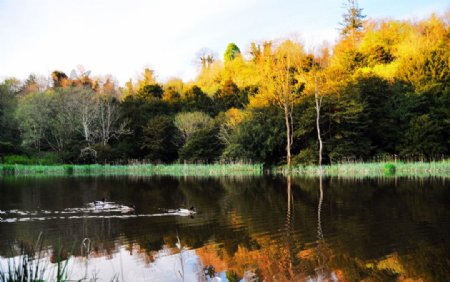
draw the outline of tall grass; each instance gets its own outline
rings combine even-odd
[[[223,176],[260,175],[264,174],[263,165],[257,164],[231,163],[233,164],[174,164],[166,165],[156,164],[108,165],[92,164],[94,165],[22,165],[18,164],[12,165],[4,164],[0,164],[0,175],[32,176],[45,175],[63,176],[72,175],[76,176],[103,175],[135,175],[139,176],[156,175],[183,176]],[[421,162],[371,162],[365,163],[361,162],[343,163],[322,166],[323,175],[329,176],[352,177],[387,177],[392,176],[425,177],[429,176],[450,177],[450,160],[445,160],[441,161]],[[276,167],[270,172],[275,173],[309,176],[317,176],[320,172],[320,167],[312,165],[300,166],[292,166],[289,170],[286,166],[280,167]]]
[[[3,258],[6,262],[6,268],[3,268],[0,263],[0,282],[19,281],[44,281],[44,275],[46,271],[46,265],[43,258],[41,257],[42,251],[42,232],[41,232],[35,245],[31,246],[21,242],[18,255],[14,251],[14,246],[11,246],[11,253],[12,257],[8,258]]]
[[[58,282],[71,281],[98,281],[94,278],[97,273],[93,272],[93,279],[88,279],[88,262],[91,251],[90,243],[90,239],[86,238],[81,242],[81,256],[86,259],[85,266],[85,272],[83,278],[76,280],[71,280],[71,272],[69,269],[69,260],[75,259],[74,250],[78,242],[74,241],[70,251],[65,250],[60,240],[56,249],[53,249],[53,255],[50,256],[49,249],[43,250],[42,231],[34,247],[22,242],[19,246],[11,245],[11,257],[0,257],[0,282],[4,282],[31,281],[35,282],[54,281]],[[110,281],[118,281],[118,274],[114,273]],[[19,252],[15,251],[19,248]],[[113,269],[111,272],[115,272]]]
[[[442,161],[420,162],[373,162],[365,163],[361,162],[349,163],[344,163],[322,166],[322,171],[324,175],[329,176],[352,177],[386,177],[393,176],[424,177],[433,176],[446,177],[450,177],[450,160],[444,160]],[[320,174],[320,166],[293,166],[290,170],[285,167],[280,167],[275,169],[276,173],[311,176],[315,176]]]
[[[147,164],[125,165],[101,165],[97,164],[89,165],[21,165],[17,164],[13,165],[0,165],[0,175],[163,175],[184,176],[188,175],[197,176],[247,175],[258,175],[263,173],[263,166],[260,164],[247,164],[235,163],[233,164],[182,164],[160,165]]]

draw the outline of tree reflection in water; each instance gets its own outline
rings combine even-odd
[[[283,239],[284,246],[281,246],[280,272],[280,275],[284,274],[284,278],[288,280],[292,280],[294,276],[293,263],[293,257],[294,259],[293,251],[295,246],[294,241],[294,200],[292,192],[292,183],[290,174],[287,178],[287,210],[285,222],[284,227],[284,241]]]
[[[421,180],[395,179],[363,179],[297,178],[272,176],[256,178],[153,178],[131,179],[123,178],[15,180],[10,182],[0,182],[4,191],[0,201],[0,211],[41,209],[60,211],[68,207],[78,207],[105,194],[124,202],[134,202],[142,214],[157,213],[159,207],[175,208],[194,202],[200,211],[195,218],[175,217],[94,218],[58,219],[9,223],[0,222],[0,256],[10,256],[10,242],[24,241],[34,244],[39,232],[45,230],[44,249],[50,253],[57,249],[59,240],[68,251],[75,241],[76,247],[71,255],[73,263],[83,259],[79,269],[84,277],[97,270],[102,279],[108,280],[114,275],[124,275],[126,281],[133,281],[131,271],[154,271],[144,277],[159,279],[167,276],[166,270],[175,279],[195,277],[191,270],[205,278],[205,268],[211,276],[227,277],[232,281],[244,278],[265,281],[332,281],[336,279],[350,281],[373,280],[377,281],[413,279],[427,281],[445,281],[449,274],[448,247],[448,184],[436,179]],[[187,247],[182,256],[185,274],[181,277],[180,252],[175,243]],[[90,238],[90,248],[79,250],[84,238]],[[30,193],[29,187],[33,187],[40,193]],[[198,271],[192,269],[191,264],[199,266]],[[181,242],[175,238],[178,230]],[[120,258],[124,263],[122,274]]]
[[[320,175],[319,180],[319,198],[317,210],[317,245],[316,249],[317,265],[315,268],[315,275],[308,277],[307,281],[338,281],[338,280],[334,272],[332,272],[328,266],[328,262],[331,256],[331,251],[327,245],[324,236],[322,228],[322,222],[321,218],[322,210],[322,206],[324,197],[323,180],[323,175]]]

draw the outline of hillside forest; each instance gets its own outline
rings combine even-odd
[[[334,163],[344,161],[366,161],[389,157],[413,160],[443,159],[450,153],[450,12],[417,20],[370,19],[365,16],[362,9],[350,5],[343,16],[339,38],[333,45],[325,43],[310,50],[305,49],[300,40],[285,39],[252,42],[245,47],[230,43],[222,57],[204,48],[195,55],[199,68],[198,76],[192,81],[186,82],[174,77],[163,82],[157,80],[157,71],[145,68],[139,78],[131,79],[121,87],[111,75],[95,76],[80,66],[69,74],[55,69],[48,77],[31,74],[24,82],[11,77],[0,82],[0,157],[4,163],[46,164],[65,163],[129,163],[134,160],[156,163],[184,163],[242,162],[263,163],[269,165]]]

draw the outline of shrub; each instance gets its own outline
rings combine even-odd
[[[384,165],[384,175],[390,176],[388,175],[394,175],[396,171],[396,166],[394,164],[388,163]]]
[[[23,155],[11,155],[7,156],[4,156],[3,159],[3,163],[6,164],[12,165],[16,164],[20,164],[24,165],[33,164],[33,160],[28,157],[29,156]]]
[[[300,151],[298,155],[294,156],[293,160],[292,160],[294,165],[302,164],[305,165],[312,165],[317,163],[318,158],[318,154],[317,149],[314,149],[310,147]]]

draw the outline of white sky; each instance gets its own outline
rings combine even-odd
[[[339,23],[343,11],[342,6],[343,0],[317,0],[313,1],[295,0],[151,0],[144,1],[131,0],[76,0],[0,0],[0,80],[13,76],[23,80],[31,73],[48,76],[53,70],[61,70],[68,74],[80,63],[95,76],[111,74],[122,84],[130,78],[135,78],[146,66],[154,69],[160,81],[176,76],[186,80],[193,79],[198,72],[194,61],[196,52],[204,47],[213,49],[221,58],[228,42],[235,42],[244,53],[252,41],[261,41],[291,36],[293,34],[299,35],[307,47],[312,47],[326,40],[332,42],[337,38]],[[448,1],[438,0],[360,0],[359,4],[369,18],[421,18],[433,12],[442,13],[450,8]]]

